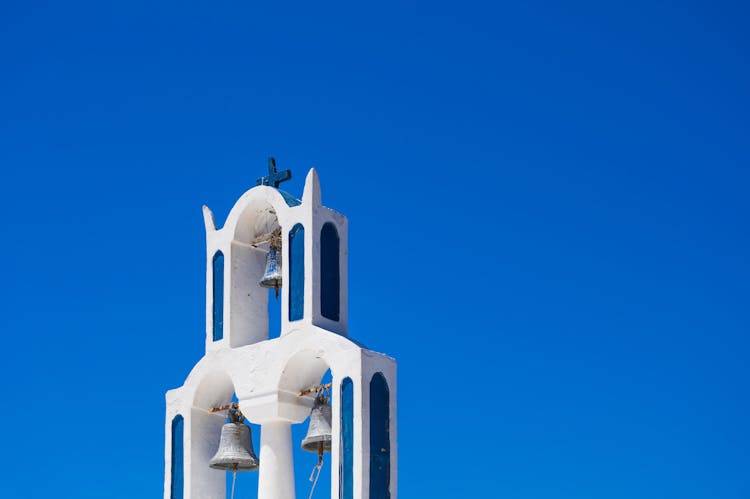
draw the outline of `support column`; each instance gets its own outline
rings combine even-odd
[[[260,462],[258,492],[258,499],[295,499],[295,485],[290,423],[283,421],[269,421],[261,425],[261,444],[259,460]]]

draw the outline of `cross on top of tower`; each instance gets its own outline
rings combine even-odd
[[[278,188],[281,182],[291,179],[291,170],[287,169],[279,172],[277,170],[275,158],[269,156],[268,163],[268,175],[257,179],[256,181],[256,185],[262,185],[271,186],[275,188]]]

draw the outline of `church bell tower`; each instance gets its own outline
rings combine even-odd
[[[331,499],[397,499],[396,360],[358,345],[348,337],[347,240],[349,223],[343,215],[322,205],[318,174],[312,168],[307,175],[301,200],[279,189],[280,183],[292,177],[290,170],[278,171],[274,159],[270,157],[268,174],[237,200],[222,227],[217,228],[212,212],[203,206],[206,235],[206,322],[205,353],[180,387],[166,392],[164,499],[219,499],[228,497],[225,471],[258,473],[258,499],[295,499],[295,473],[310,473],[294,466],[293,445],[318,454],[321,464],[324,454],[331,476]],[[269,331],[268,299],[280,299],[280,331]],[[310,427],[304,441],[292,442],[291,425],[310,419]],[[261,426],[259,447],[254,448],[246,422]],[[330,369],[331,383],[320,381]]]

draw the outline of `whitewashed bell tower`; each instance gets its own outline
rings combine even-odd
[[[251,423],[260,425],[260,445],[255,441],[259,464],[258,499],[295,499],[294,476],[310,470],[295,470],[293,455],[291,424],[303,422],[309,417],[322,376],[330,369],[331,438],[330,466],[332,499],[397,499],[396,363],[394,359],[362,347],[348,338],[347,242],[348,222],[342,214],[322,206],[319,181],[315,169],[308,172],[301,201],[278,189],[279,183],[291,177],[290,171],[277,172],[274,159],[269,160],[269,175],[258,180],[258,185],[245,192],[232,208],[223,227],[217,228],[211,210],[203,206],[207,246],[206,319],[205,355],[196,364],[181,387],[166,392],[165,457],[164,499],[218,499],[227,497],[225,472],[209,468],[209,462],[216,453],[227,413],[213,411],[230,403],[235,393],[240,412]],[[260,286],[272,244],[278,249],[281,271],[281,310],[280,331],[269,331],[268,290]]]

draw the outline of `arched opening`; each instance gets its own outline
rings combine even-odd
[[[213,302],[212,309],[213,313],[212,328],[213,328],[212,335],[213,341],[217,341],[223,339],[223,321],[224,299],[224,256],[221,251],[217,251],[214,255],[212,261],[212,277],[213,281],[212,292],[212,298]]]
[[[184,494],[184,419],[182,415],[178,415],[173,418],[171,428],[171,499],[182,499]]]
[[[310,413],[316,397],[316,393],[314,389],[310,393],[299,398],[300,404],[299,423],[291,425],[296,497],[308,497],[313,484],[310,480],[311,476],[318,475],[317,483],[315,484],[314,497],[330,497],[332,471],[331,466],[331,453],[324,452],[323,463],[319,476],[317,471],[313,474],[314,468],[318,462],[318,456],[317,452],[303,450],[302,443],[308,433],[310,426]],[[284,391],[296,395],[303,391],[331,383],[332,375],[329,366],[324,358],[314,351],[310,350],[301,350],[292,356],[287,363],[282,373],[279,388]],[[329,398],[328,403],[332,408],[334,402],[331,397],[335,396],[330,388],[325,391],[325,395]],[[333,421],[328,421],[331,426]]]
[[[314,469],[318,462],[318,455],[313,452],[303,450],[301,444],[310,431],[311,419],[309,418],[298,424],[292,425],[292,436],[295,471],[295,488],[297,497],[308,497],[314,484],[314,492],[313,497],[323,498],[330,497],[331,485],[331,453],[325,452],[323,458],[323,464],[318,474]],[[323,385],[331,383],[332,378],[331,371],[327,370],[316,384]],[[331,390],[326,390],[326,394],[329,398],[329,404],[333,404]],[[310,479],[317,475],[317,483]]]
[[[228,422],[226,410],[213,412],[211,408],[218,408],[237,401],[232,380],[226,372],[214,371],[203,377],[196,390],[191,411],[190,436],[189,443],[191,450],[192,495],[202,497],[230,497],[233,473],[210,468],[208,463],[216,454],[219,448],[222,427]],[[235,497],[253,497],[257,495],[257,472],[238,472],[235,490]],[[252,438],[253,446],[257,453],[259,438],[258,428],[250,424],[246,419],[243,424],[249,425]]]
[[[339,252],[339,238],[338,233],[334,225],[330,222],[326,222],[322,227],[320,240],[321,244],[320,263],[320,287],[321,315],[324,317],[334,321],[339,321],[340,315],[340,283]]]
[[[370,499],[390,499],[390,464],[389,391],[387,383],[383,374],[378,372],[373,375],[370,384],[370,462],[369,495]]]
[[[232,292],[230,317],[233,347],[254,343],[280,334],[281,311],[280,294],[274,289],[269,289],[259,285],[265,274],[268,256],[273,243],[276,248],[276,261],[281,266],[285,265],[282,261],[284,238],[278,236],[281,230],[276,211],[266,199],[255,198],[248,201],[237,220],[232,245],[231,268],[231,286]]]

